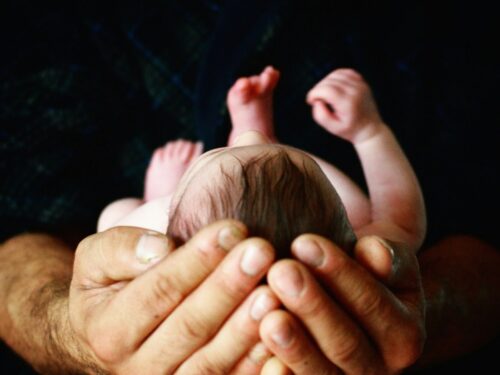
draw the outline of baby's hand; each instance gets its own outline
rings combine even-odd
[[[375,134],[382,123],[377,107],[369,87],[360,74],[351,69],[337,69],[328,75],[307,93],[307,103],[312,106],[312,114],[315,121],[329,132],[334,134],[353,143],[362,142]]]

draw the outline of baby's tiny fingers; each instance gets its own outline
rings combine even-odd
[[[311,104],[317,100],[322,100],[332,105],[344,99],[346,95],[345,94],[345,89],[340,84],[333,82],[322,82],[309,91],[306,98],[307,103]]]
[[[335,125],[339,120],[335,113],[331,109],[328,104],[320,100],[318,100],[313,103],[312,110],[312,116],[315,121],[322,126],[326,127]]]
[[[363,80],[363,76],[360,73],[353,69],[347,68],[341,68],[337,69],[328,76],[341,76],[356,80]]]

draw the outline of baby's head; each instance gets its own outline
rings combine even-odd
[[[172,200],[168,230],[169,235],[183,243],[204,226],[219,219],[230,218],[239,220],[247,225],[250,235],[262,237],[270,241],[275,247],[278,258],[289,257],[291,242],[299,235],[305,233],[314,233],[327,237],[346,251],[350,251],[355,241],[355,236],[349,222],[343,205],[337,193],[314,160],[305,153],[292,147],[275,144],[261,144],[218,149],[203,154],[196,160],[183,177]]]

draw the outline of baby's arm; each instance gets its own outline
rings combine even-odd
[[[317,162],[323,172],[334,187],[343,203],[345,207],[349,221],[355,231],[371,222],[370,210],[371,210],[369,200],[366,195],[356,183],[340,170],[328,162],[312,154],[308,154]]]
[[[358,73],[349,69],[338,69],[326,77],[309,92],[307,100],[313,107],[313,117],[323,127],[331,133],[341,137],[353,143],[362,164],[369,191],[371,208],[369,222],[355,231],[358,236],[375,234],[390,240],[404,242],[417,250],[423,241],[425,235],[426,223],[425,207],[418,181],[409,162],[390,129],[382,121],[368,86]]]

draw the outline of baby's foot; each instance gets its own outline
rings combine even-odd
[[[201,154],[203,146],[201,142],[196,143],[184,140],[170,141],[166,145],[155,150],[146,173],[145,182],[144,199],[147,201],[165,196],[173,193],[180,179],[193,160]]]
[[[250,130],[257,131],[265,136],[275,143],[276,140],[274,136],[273,113],[272,105],[273,93],[279,79],[279,72],[268,65],[260,75],[245,77],[238,79],[228,92],[227,99],[227,103],[232,123],[232,129],[228,141],[228,145],[231,146],[239,135]]]

